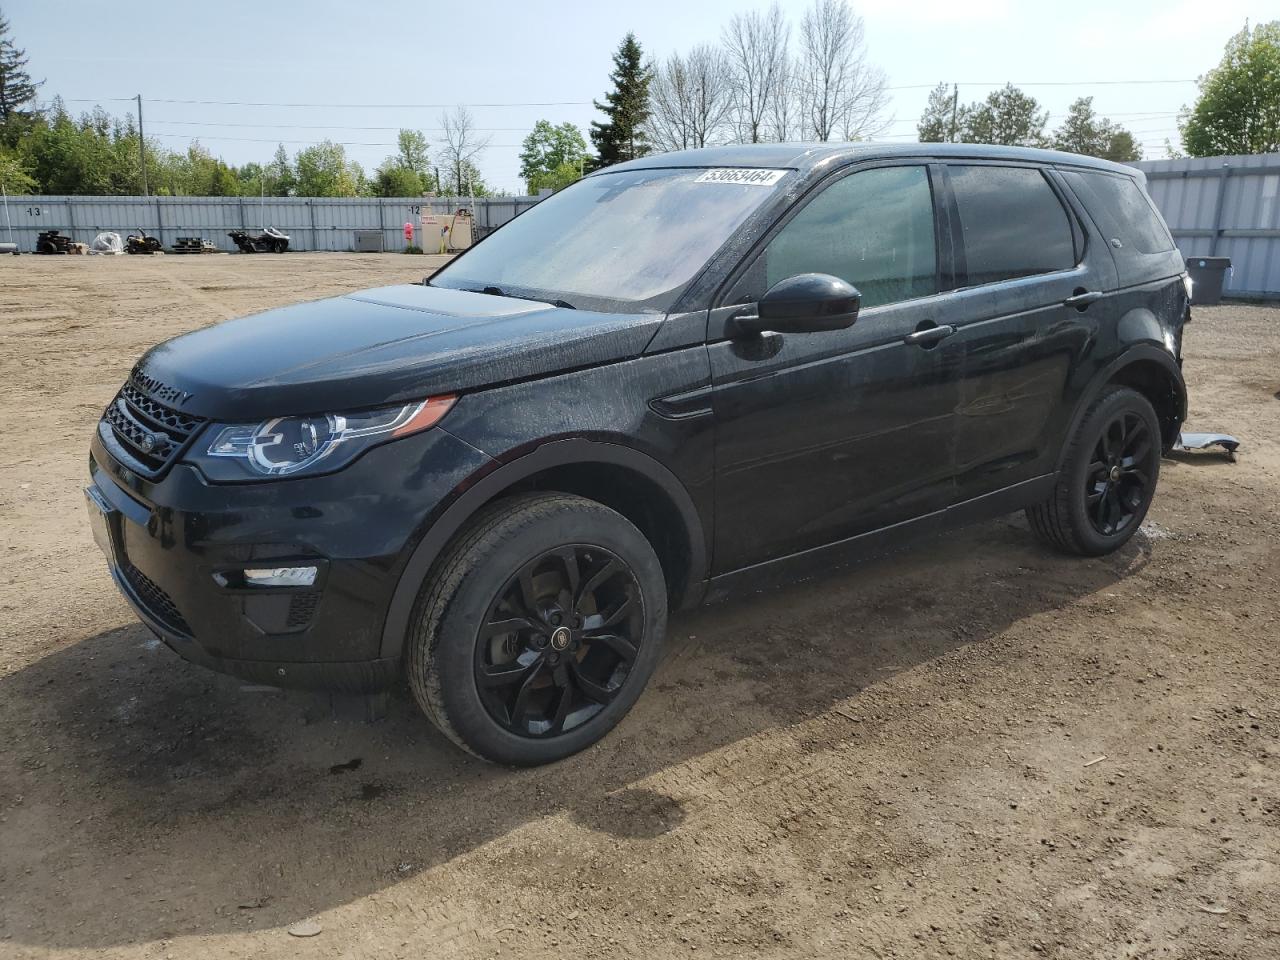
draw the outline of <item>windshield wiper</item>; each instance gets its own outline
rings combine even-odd
[[[503,297],[513,298],[546,303],[553,306],[570,309],[577,309],[574,305],[562,299],[548,299],[521,295],[508,292],[497,286],[489,285],[480,289],[468,291]]]

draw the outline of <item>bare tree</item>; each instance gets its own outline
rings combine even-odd
[[[803,136],[797,128],[798,110],[798,66],[788,54],[784,54],[775,83],[767,104],[766,125],[767,139],[774,142],[784,142]]]
[[[441,149],[441,161],[450,172],[452,182],[447,184],[453,191],[455,196],[465,196],[472,171],[478,168],[477,158],[489,144],[489,137],[479,137],[471,113],[465,106],[458,105],[451,113],[445,112],[441,116],[445,142]]]
[[[766,12],[756,11],[735,14],[724,31],[723,40],[734,100],[734,117],[738,140],[755,143],[765,139],[765,125],[780,77],[786,72],[790,29],[776,1]]]
[[[886,125],[882,115],[887,102],[883,72],[867,62],[862,18],[853,13],[845,0],[816,0],[803,16],[800,29],[799,82],[802,117],[806,133],[821,141],[828,141],[837,133],[849,140],[866,138],[882,131]]]
[[[662,151],[702,147],[719,140],[733,107],[733,100],[726,58],[722,50],[701,44],[686,55],[672,54],[666,61],[653,67],[653,80],[650,87],[650,117],[648,123],[649,138],[656,149]]]

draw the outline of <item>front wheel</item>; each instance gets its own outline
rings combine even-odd
[[[601,739],[635,703],[657,663],[666,623],[666,591],[661,567],[650,543],[626,518],[599,503],[563,493],[519,495],[482,511],[445,553],[419,599],[407,643],[407,673],[416,701],[431,720],[455,743],[482,758],[511,765],[535,765],[561,759]]]
[[[1125,544],[1139,528],[1154,496],[1160,466],[1161,437],[1158,419],[1149,400],[1133,389],[1117,386],[1107,389],[1091,406],[1070,442],[1053,494],[1044,502],[1025,511],[1034,531],[1044,540],[1066,552],[1095,557],[1111,552]]]

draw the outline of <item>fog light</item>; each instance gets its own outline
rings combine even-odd
[[[289,567],[244,569],[243,573],[245,584],[253,586],[310,586],[314,584],[317,576],[317,566],[294,566]]]

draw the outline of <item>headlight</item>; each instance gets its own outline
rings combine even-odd
[[[196,460],[211,478],[217,480],[243,479],[247,476],[285,477],[305,473],[330,472],[344,466],[365,450],[380,443],[427,429],[435,425],[454,404],[455,396],[441,396],[408,404],[348,413],[281,417],[250,424],[213,425],[207,436],[213,437],[205,450],[197,450]],[[233,466],[234,472],[229,475],[222,465]]]

